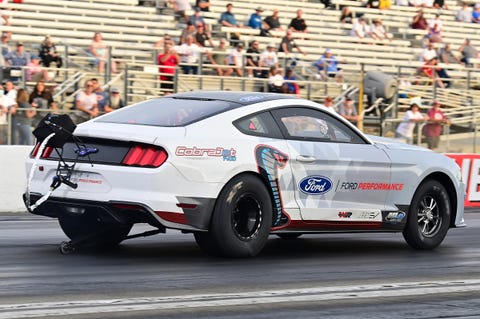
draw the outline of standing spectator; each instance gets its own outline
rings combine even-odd
[[[105,111],[106,113],[116,110],[125,106],[125,101],[121,98],[119,89],[116,87],[112,87],[114,88],[111,88],[109,97],[108,106],[106,106]]]
[[[462,6],[457,10],[455,17],[456,21],[463,22],[471,23],[472,21],[472,12],[467,2],[462,2]]]
[[[1,41],[0,45],[1,47],[1,51],[3,58],[7,58],[6,57],[11,51],[11,49],[9,43],[10,37],[8,32],[2,32],[1,37]]]
[[[334,102],[333,98],[334,97],[329,96],[325,97],[324,101],[324,105],[325,107],[333,112],[337,112],[336,111],[334,107]]]
[[[217,65],[216,70],[216,72],[218,76],[222,76],[223,75],[225,70],[222,66],[227,64],[227,41],[225,38],[221,38],[218,45],[213,51],[213,52],[208,54],[208,57],[212,65]]]
[[[188,19],[186,12],[192,10],[189,0],[167,0],[169,1],[169,3],[173,4],[173,8],[175,16],[175,19],[180,22],[186,22]]]
[[[370,37],[376,40],[387,40],[385,39],[391,40],[390,36],[388,34],[384,28],[381,19],[374,19],[370,27],[369,34]]]
[[[364,17],[359,17],[353,24],[350,34],[351,36],[362,39],[366,37],[368,33],[368,28]]]
[[[165,43],[169,43],[173,44],[174,43],[173,40],[168,33],[165,33],[163,37],[162,37],[157,41],[155,42],[154,47],[157,51],[159,54],[164,52],[163,51]]]
[[[249,77],[259,77],[261,73],[260,74],[259,65],[260,55],[259,46],[259,42],[255,40],[253,40],[252,42],[251,40],[249,47],[246,52],[247,73]]]
[[[352,98],[348,97],[345,100],[344,104],[339,107],[339,109],[338,113],[353,124],[357,126],[358,122],[361,118],[358,114]]]
[[[236,47],[231,50],[229,55],[227,57],[227,64],[234,67],[232,69],[228,69],[226,70],[224,75],[228,76],[234,72],[239,76],[242,76],[243,72],[242,73],[243,63],[243,56],[244,54],[243,49],[243,45],[242,43],[238,43]]]
[[[317,79],[321,79],[326,80],[325,75],[329,77],[336,78],[338,82],[341,82],[343,77],[338,66],[339,62],[336,57],[332,54],[331,49],[327,48],[324,53],[314,64],[318,71]]]
[[[15,109],[16,101],[12,99],[4,94],[3,86],[0,85],[0,144],[7,144],[8,128],[8,115],[14,113]]]
[[[283,29],[279,20],[279,10],[274,8],[273,13],[271,16],[268,16],[264,19],[265,25],[266,23],[265,28],[267,31],[283,31]]]
[[[471,18],[471,22],[476,23],[480,23],[480,3],[476,3],[472,12]]]
[[[418,10],[416,14],[413,18],[411,27],[414,29],[428,30],[428,22],[424,15],[423,10],[421,9],[419,10]]]
[[[349,6],[344,6],[341,11],[340,20],[341,23],[353,24],[353,14],[351,11]]]
[[[92,118],[96,117],[99,113],[96,94],[93,91],[93,84],[91,80],[86,80],[84,89],[81,92],[77,94],[75,101],[75,105],[76,109],[75,117],[77,124],[87,121]]]
[[[60,55],[57,51],[55,45],[52,40],[50,36],[47,35],[42,43],[39,51],[39,55],[43,66],[49,68],[52,62],[55,62],[57,68],[61,68],[63,63]]]
[[[22,145],[33,145],[33,137],[31,129],[33,125],[34,120],[37,113],[35,108],[30,105],[29,100],[29,95],[26,89],[21,88],[18,91],[16,100],[17,104],[14,108],[14,137],[16,135],[15,144]]]
[[[428,118],[428,121],[424,128],[424,134],[426,137],[428,148],[433,150],[438,148],[441,132],[442,134],[442,125],[451,123],[450,122],[441,109],[441,103],[437,100],[432,101],[432,108],[428,110],[427,114]]]
[[[48,90],[47,89],[44,81],[38,81],[29,96],[29,103],[38,110],[39,109],[48,109],[54,101],[53,102],[53,97],[50,91]]]
[[[296,44],[294,40],[292,35],[292,31],[288,30],[287,29],[286,34],[282,39],[278,50],[280,52],[284,52],[286,56],[289,56],[292,52],[293,48],[295,48],[301,53],[305,55],[304,51]]]
[[[17,70],[19,73],[11,76],[12,81],[17,82],[18,82],[20,78],[20,74],[21,67],[27,66],[27,65],[30,61],[30,55],[27,51],[26,53],[23,43],[19,42],[18,41],[16,48],[16,50],[11,52],[7,55],[5,59],[9,64],[12,70]]]
[[[451,63],[454,64],[456,63],[464,65],[463,64],[463,63],[453,52],[451,48],[449,43],[445,43],[443,48],[441,50],[439,56],[440,56],[440,60],[442,63],[451,64]]]
[[[97,103],[98,111],[101,113],[105,112],[108,107],[109,109],[109,99],[108,92],[105,92],[102,88],[97,78],[93,78],[90,80],[93,86],[93,91],[95,94],[97,99]]]
[[[6,81],[4,87],[4,95],[5,95],[13,100],[16,100],[17,98],[17,90],[14,83],[10,80],[8,81]]]
[[[395,132],[395,137],[400,138],[406,141],[406,143],[411,144],[413,143],[414,130],[417,123],[426,121],[429,118],[420,112],[420,107],[416,101],[411,102],[409,110],[405,114],[402,122],[398,126]]]
[[[296,17],[292,19],[288,27],[290,31],[296,32],[300,32],[307,33],[307,25],[305,19],[302,18],[303,13],[302,9],[298,9],[296,12]]]
[[[270,68],[274,65],[277,69],[279,66],[279,62],[277,54],[275,50],[275,46],[273,43],[269,43],[271,44],[268,44],[266,49],[261,53],[259,61],[259,66],[263,68]],[[268,70],[262,70],[261,73],[263,78],[269,77],[268,76]]]
[[[231,27],[240,27],[243,25],[239,23],[238,23],[235,16],[232,11],[233,11],[233,4],[229,2],[226,6],[226,11],[222,13],[220,17],[219,22],[222,26]]]
[[[103,43],[103,38],[101,32],[95,32],[90,45],[90,52],[93,56],[95,58],[94,63],[98,69],[98,73],[104,73],[105,69],[106,61],[108,61],[109,57],[108,47]],[[112,59],[110,66],[113,73],[118,73],[116,65],[116,62]]]
[[[184,74],[188,74],[191,72],[194,74],[198,74],[198,64],[200,56],[201,49],[195,42],[194,44],[194,39],[192,35],[188,35],[186,39],[186,43],[182,44],[179,48],[179,53],[182,65],[182,69]]]
[[[470,39],[465,39],[465,40],[461,46],[460,45],[459,51],[462,55],[461,62],[465,63],[466,66],[473,66],[471,59],[478,58],[478,52],[476,48],[472,45]]]
[[[208,0],[196,0],[196,8],[200,8],[201,11],[205,12],[209,12],[210,5],[210,1]]]
[[[160,79],[161,83],[160,85],[162,90],[165,94],[169,94],[173,93],[174,85],[173,81],[177,65],[180,63],[180,58],[177,52],[173,47],[173,43],[167,41],[164,45],[164,53],[158,55],[157,60],[159,66]]]

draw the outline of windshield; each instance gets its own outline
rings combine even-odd
[[[183,126],[239,106],[241,105],[230,102],[215,100],[187,99],[169,98],[162,98],[147,100],[105,115],[97,119],[96,122],[100,122],[126,124],[147,125],[167,127],[172,127]]]

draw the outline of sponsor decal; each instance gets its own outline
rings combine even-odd
[[[98,184],[102,184],[103,182],[104,181],[100,180],[85,178],[80,178],[79,177],[78,182],[83,183]]]
[[[376,219],[377,217],[380,213],[379,211],[366,211],[364,212],[360,212],[359,214],[359,218],[366,219]]]
[[[340,190],[379,190],[384,191],[382,190],[395,191],[399,191],[403,190],[404,183],[389,183],[367,182],[341,182],[340,185]]]
[[[394,224],[402,222],[406,215],[404,212],[389,212],[385,218],[386,222],[388,222]]]
[[[247,102],[253,102],[258,101],[263,99],[265,98],[261,95],[248,95],[250,96],[246,96],[239,99],[239,101],[244,103]]]
[[[460,166],[461,172],[462,180],[465,184],[465,188],[466,194],[464,202],[464,207],[480,207],[480,154],[444,154],[455,160],[456,163]]]
[[[195,147],[177,146],[175,153],[176,156],[185,157],[222,157],[224,161],[236,161],[236,150],[232,148],[226,149],[222,147],[210,148],[199,148]]]
[[[329,178],[322,176],[308,176],[301,180],[298,186],[301,191],[306,194],[312,195],[316,195],[323,194],[329,191],[332,187],[332,182]]]
[[[338,215],[339,218],[351,218],[352,214],[352,212],[348,212],[342,211],[343,212],[339,212]]]

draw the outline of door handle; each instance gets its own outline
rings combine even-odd
[[[302,155],[300,155],[296,157],[296,160],[299,162],[308,163],[312,163],[316,161],[316,158],[312,156]]]

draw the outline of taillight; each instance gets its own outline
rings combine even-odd
[[[149,145],[136,145],[131,147],[122,162],[123,165],[145,167],[158,167],[162,165],[166,160],[168,156],[166,151],[163,148]]]
[[[43,151],[41,158],[46,158],[50,157],[51,153],[52,153],[54,148],[52,147],[46,147]],[[41,143],[37,143],[34,148],[31,154],[34,158],[37,155],[40,148]]]

